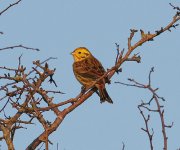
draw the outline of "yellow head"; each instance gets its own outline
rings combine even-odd
[[[83,60],[87,58],[92,55],[88,49],[84,47],[81,47],[77,48],[71,53],[73,56],[75,62]]]

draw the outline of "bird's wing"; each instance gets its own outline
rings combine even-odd
[[[75,73],[82,77],[87,78],[91,78],[89,79],[95,80],[101,77],[105,72],[105,71],[102,65],[96,58],[92,57],[93,58],[89,58],[84,60],[80,62],[75,63],[74,65],[74,69]]]

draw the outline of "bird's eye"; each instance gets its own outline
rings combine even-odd
[[[81,54],[81,52],[78,52],[78,54]]]

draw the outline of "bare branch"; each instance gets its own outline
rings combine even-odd
[[[116,43],[115,42],[117,53],[116,59],[115,62],[115,66],[117,64],[120,53],[119,45]]]
[[[153,144],[152,140],[153,138],[154,132],[150,133],[149,126],[149,124],[148,123],[150,119],[150,115],[149,114],[147,118],[146,118],[142,110],[141,109],[142,105],[138,105],[138,110],[139,108],[140,113],[142,116],[144,120],[146,129],[142,128],[141,129],[147,133],[149,140],[151,150],[153,150]],[[153,129],[152,130],[153,132]]]
[[[125,150],[125,146],[124,142],[122,142],[123,148],[122,146],[122,150]]]
[[[170,3],[169,3],[171,7],[172,5],[173,9],[177,9],[175,10],[180,11],[180,7],[176,7]]]
[[[49,61],[50,60],[57,59],[57,57],[50,57],[46,59],[40,63],[39,64],[41,65]],[[35,71],[34,69],[30,71],[29,72],[27,75],[28,76]],[[36,66],[35,69],[36,69],[40,66]],[[36,60],[36,62],[37,62],[37,61]],[[39,61],[38,60],[38,62],[39,62]]]
[[[151,75],[154,70],[152,67],[149,73],[148,80],[148,86],[147,84],[143,84],[138,82],[133,79],[129,79],[129,81],[135,83],[133,84],[127,84],[119,82],[115,82],[120,84],[128,86],[132,86],[140,88],[148,89],[152,94],[152,97],[148,103],[146,103],[142,102],[139,106],[138,104],[138,108],[144,120],[146,127],[146,129],[142,128],[142,130],[146,132],[148,134],[151,150],[153,150],[152,138],[154,133],[153,131],[152,135],[149,130],[148,124],[149,118],[150,120],[150,115],[146,118],[141,108],[144,108],[150,112],[156,112],[158,113],[160,118],[162,131],[164,146],[163,150],[167,150],[168,145],[167,140],[168,139],[166,133],[166,128],[170,128],[174,125],[173,124],[168,126],[165,124],[164,115],[164,110],[162,105],[160,104],[159,99],[163,99],[164,101],[164,98],[158,96],[157,92],[156,94],[157,88],[155,89],[154,90],[151,86]],[[156,109],[152,109],[147,106],[149,105],[150,107],[151,101],[154,101],[156,104]]]
[[[49,90],[45,91],[48,93],[52,93],[57,94],[55,93],[64,94],[66,93],[59,91],[54,91]]]
[[[6,8],[0,12],[0,16],[7,11],[7,10],[21,2],[23,0],[18,0],[18,1],[12,4],[11,4]]]
[[[29,50],[40,51],[39,49],[35,48],[33,48],[21,45],[14,45],[16,46],[12,46],[1,48],[0,47],[0,51],[6,50],[10,49],[21,48]]]

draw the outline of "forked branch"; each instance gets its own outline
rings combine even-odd
[[[166,128],[171,128],[173,126],[173,122],[171,125],[166,125],[164,118],[164,106],[159,102],[162,101],[164,102],[166,100],[162,97],[158,96],[157,92],[158,90],[158,88],[152,88],[151,83],[151,75],[153,71],[154,73],[154,68],[151,68],[150,72],[149,73],[148,80],[148,84],[143,84],[138,82],[133,79],[129,79],[130,82],[132,82],[132,84],[130,84],[119,82],[114,82],[116,83],[123,84],[121,85],[131,86],[139,88],[147,89],[152,94],[152,98],[147,102],[142,101],[140,105],[138,105],[138,110],[139,108],[140,113],[142,116],[145,123],[145,130],[143,127],[142,130],[146,132],[148,136],[151,149],[152,150],[153,150],[153,144],[152,139],[154,134],[154,130],[152,128],[152,132],[150,131],[149,126],[150,114],[146,117],[144,113],[145,110],[149,112],[151,112],[158,113],[160,118],[161,124],[162,133],[163,137],[163,145],[164,145],[163,149],[166,150],[167,150],[168,146],[166,130]],[[154,109],[150,108],[152,102],[155,102],[156,106]]]

